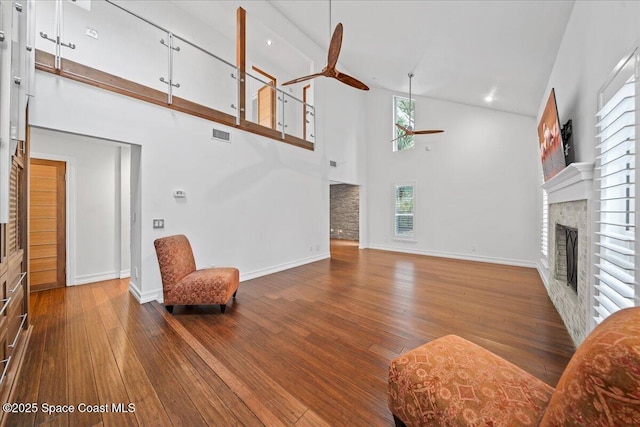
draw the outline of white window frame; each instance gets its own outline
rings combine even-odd
[[[394,183],[392,196],[393,198],[393,235],[394,240],[414,242],[416,241],[416,232],[417,192],[416,181],[405,181]],[[413,188],[413,210],[411,214],[413,219],[412,224],[413,228],[411,234],[397,234],[397,217],[396,194],[398,187],[409,187],[409,186]]]
[[[411,135],[406,137],[410,140],[410,144],[403,148],[398,147],[398,142],[404,137],[397,139],[400,131],[396,124],[398,121],[398,117],[397,113],[398,109],[397,105],[399,100],[404,100],[408,101],[410,98],[397,95],[393,95],[393,115],[392,113],[393,118],[392,128],[393,150],[394,152],[407,150],[414,148],[415,144],[415,136]],[[413,114],[413,121],[409,116],[409,127],[413,129],[415,125],[415,99],[410,99],[411,105],[411,110]]]
[[[596,150],[594,231],[593,235],[594,273],[590,296],[588,318],[589,332],[610,314],[624,307],[640,305],[640,290],[636,278],[636,270],[640,263],[640,255],[638,249],[639,233],[636,221],[637,201],[640,194],[636,180],[635,168],[638,158],[640,127],[639,101],[640,97],[640,54],[637,48],[633,53],[620,61],[598,93],[597,135]],[[617,131],[616,117],[623,125],[626,118],[633,118],[633,124]],[[635,101],[633,106],[624,103],[631,97]],[[629,94],[622,96],[624,85]],[[628,137],[626,131],[636,133]],[[619,249],[608,249],[607,246]],[[630,140],[635,142],[627,144]]]
[[[549,223],[548,217],[549,213],[548,194],[546,189],[542,188],[542,199],[541,234],[541,253],[542,253],[544,262],[548,265],[548,245]],[[542,175],[542,183],[544,183],[544,175]]]

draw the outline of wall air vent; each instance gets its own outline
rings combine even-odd
[[[230,143],[230,134],[231,133],[220,130],[213,128],[212,133],[212,138],[220,140],[225,142]]]
[[[332,160],[330,160],[329,165],[330,163],[330,167],[337,167],[337,162]]]

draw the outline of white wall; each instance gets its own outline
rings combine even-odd
[[[128,248],[129,222],[121,224],[123,191],[126,192],[126,209],[128,209],[129,181],[121,182],[121,149],[118,145],[82,136],[62,133],[32,127],[31,138],[31,157],[65,161],[67,166],[68,231],[67,229],[68,285],[81,284],[120,277],[122,268],[121,254],[125,257],[128,269],[129,255]],[[127,246],[124,254],[122,249],[123,244]],[[127,236],[124,241],[122,235]]]
[[[362,98],[352,90],[345,91],[338,82],[324,79],[315,83],[314,99],[319,118],[331,111],[333,128],[316,130],[316,151],[309,151],[244,132],[51,75],[38,72],[36,76],[36,94],[30,112],[30,122],[37,126],[134,144],[131,160],[132,251],[131,278],[133,292],[142,302],[161,298],[161,283],[153,245],[154,238],[183,232],[191,239],[198,266],[231,265],[240,268],[242,280],[327,257],[329,249],[329,168],[326,150],[333,145],[352,143],[353,135],[364,135],[362,129],[351,133],[346,143],[340,130],[353,127],[353,109],[362,106]],[[321,64],[327,55],[266,2],[244,2],[248,13],[260,14],[285,39],[295,42],[296,48],[310,55],[315,63]],[[137,2],[147,16],[178,32],[185,27],[185,15],[164,2]],[[208,32],[190,30],[195,42],[206,40],[207,47],[215,53],[233,51],[235,44],[226,45],[222,38],[210,37]],[[213,126],[231,132],[231,145],[213,140],[210,136]],[[164,230],[152,230],[153,218],[165,219]],[[172,194],[178,188],[188,193],[186,199],[173,199]],[[74,56],[82,63],[81,51],[79,47]],[[358,168],[356,160],[349,162],[348,168]],[[136,57],[120,66],[127,68]],[[363,126],[361,117],[355,126]],[[341,98],[355,96],[355,101]],[[225,11],[231,2],[224,2]],[[356,153],[348,155],[357,160]]]
[[[367,100],[368,139],[367,144],[367,192],[370,247],[450,257],[529,266],[533,266],[537,255],[536,198],[538,187],[539,162],[534,118],[438,100],[416,97],[416,129],[445,129],[443,134],[416,136],[416,148],[399,152],[392,152],[392,92],[374,89]],[[416,181],[416,241],[411,243],[394,240],[394,182]]]
[[[568,23],[546,91],[540,102],[539,119],[551,88],[555,88],[560,119],[563,123],[570,119],[573,120],[573,139],[576,146],[576,162],[593,162],[595,155],[595,114],[597,110],[597,93],[613,69],[622,58],[631,54],[634,49],[640,46],[640,1],[576,1]]]
[[[596,139],[595,117],[598,107],[598,93],[614,68],[622,58],[627,56],[640,46],[640,1],[577,1],[574,6],[544,95],[541,100],[537,122],[541,115],[551,88],[555,88],[559,116],[562,123],[570,119],[573,121],[573,140],[576,150],[575,162],[594,162]],[[541,262],[538,267],[541,276],[545,282],[549,271]],[[585,318],[589,317],[591,301],[587,301],[587,306],[583,307]],[[541,219],[539,214],[538,218],[539,236]],[[592,322],[589,318],[587,325]]]

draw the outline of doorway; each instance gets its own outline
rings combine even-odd
[[[358,242],[360,239],[360,186],[336,182],[330,184],[330,238],[337,240],[345,240]]]
[[[29,266],[31,290],[36,291],[66,286],[66,163],[61,161],[45,160],[32,158],[30,162],[29,227]]]
[[[257,96],[257,122],[261,125],[272,129],[276,129],[276,90],[275,90],[277,82],[275,77],[269,74],[257,67],[253,66],[252,69],[266,79],[267,84],[258,89]]]
[[[66,276],[59,279],[55,286],[71,286],[129,277],[131,262],[131,247],[132,171],[139,166],[139,156],[134,159],[133,152],[139,152],[140,147],[105,139],[31,127],[31,157],[33,163],[56,164],[66,165],[66,179],[58,186],[66,190],[65,198],[58,197],[59,205],[66,206],[66,212],[58,209],[56,219],[61,225],[55,231],[64,229],[66,236],[57,239],[56,254],[65,253],[66,262],[56,258]],[[38,225],[36,215],[44,210],[36,204],[41,199],[51,204],[52,195],[38,195],[36,178],[38,172],[32,167],[30,187],[31,193],[30,226],[30,258],[36,258],[38,241],[36,235],[42,227],[52,227],[52,220],[47,216],[46,224]],[[36,283],[39,266],[44,260],[30,260],[31,291],[37,291],[53,287],[50,282]],[[46,267],[51,267],[52,261],[48,259]],[[48,187],[51,191],[52,183],[45,183]],[[47,278],[52,278],[50,271]]]

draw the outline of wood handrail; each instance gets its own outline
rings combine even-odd
[[[67,59],[61,59],[61,69],[55,69],[55,59],[54,55],[44,51],[36,49],[35,56],[35,64],[37,70],[54,74],[123,95],[181,112],[272,139],[312,151],[314,150],[314,144],[301,138],[286,134],[283,138],[280,132],[243,119],[237,125],[235,116],[174,96],[172,104],[167,104],[167,98],[166,93],[132,81],[107,73]]]

